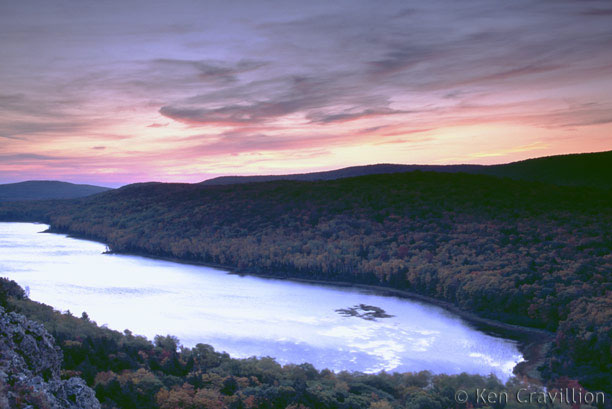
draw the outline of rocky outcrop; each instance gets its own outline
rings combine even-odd
[[[62,359],[62,352],[55,344],[55,340],[45,329],[42,325],[29,320],[22,315],[12,312],[7,312],[0,306],[0,409],[11,408],[80,409],[99,409],[100,405],[93,390],[87,386],[81,378],[75,377],[65,380],[60,379],[60,371]]]

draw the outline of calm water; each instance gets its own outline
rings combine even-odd
[[[487,335],[472,328],[459,318],[438,307],[361,290],[323,286],[229,274],[221,270],[125,255],[102,254],[105,245],[54,234],[39,234],[48,226],[28,223],[0,223],[0,275],[9,277],[30,290],[30,298],[79,316],[84,311],[99,324],[121,331],[127,329],[150,338],[158,334],[175,334],[186,347],[205,342],[235,357],[272,356],[282,363],[310,362],[320,369],[353,370],[368,372],[428,370],[439,373],[493,373],[504,380],[510,376],[513,368],[522,358],[514,342]],[[393,317],[369,320],[336,312],[361,304],[380,307]]]

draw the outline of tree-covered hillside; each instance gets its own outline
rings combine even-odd
[[[153,183],[132,185],[89,198],[66,201],[0,205],[0,219],[49,222],[54,229],[102,240],[114,251],[132,252],[226,265],[244,272],[381,285],[412,291],[454,303],[460,308],[506,322],[549,329],[558,333],[542,374],[546,377],[573,376],[590,388],[612,391],[612,251],[612,191],[581,187],[566,187],[476,175],[420,172],[357,177],[320,182],[276,182],[213,186]]]
[[[486,166],[469,173],[484,174],[521,180],[536,181],[560,185],[573,186],[587,186],[608,189],[612,188],[612,151],[594,153],[561,155],[531,159],[507,164]]]

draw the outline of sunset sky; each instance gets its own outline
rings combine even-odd
[[[470,163],[491,164],[564,153],[612,150],[612,3],[608,1],[491,1],[229,1],[75,1],[25,0],[0,2],[0,184],[38,178],[115,186],[149,180],[195,182],[219,175],[296,173],[375,163],[438,164]]]

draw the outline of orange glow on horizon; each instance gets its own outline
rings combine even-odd
[[[69,16],[55,3],[34,0],[39,13],[32,13],[31,5],[13,1],[0,16],[3,59],[0,77],[0,184],[40,178],[114,186],[143,181],[195,182],[221,175],[244,175],[300,173],[379,163],[418,164],[497,164],[550,155],[612,150],[612,58],[608,41],[612,33],[612,14],[594,13],[586,3],[488,7],[478,2],[415,3],[410,14],[399,1],[372,8],[360,2],[348,10],[335,2],[289,3],[265,11],[246,1],[237,8],[220,3],[214,7],[179,0],[174,4],[157,3],[147,8],[107,3],[74,6]]]

